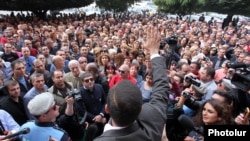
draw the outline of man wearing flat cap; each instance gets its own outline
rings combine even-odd
[[[38,95],[36,95],[33,99],[32,98],[28,104],[28,109],[30,113],[36,117],[36,121],[30,121],[22,125],[20,129],[29,128],[30,128],[30,132],[26,134],[21,135],[22,140],[39,141],[45,141],[50,139],[54,139],[58,141],[69,141],[70,139],[67,133],[61,129],[57,127],[55,123],[56,119],[59,114],[59,106],[56,105],[54,99],[53,94],[52,94],[48,92],[45,92]]]
[[[231,80],[227,79],[223,78],[225,79],[221,79],[217,84],[219,90],[223,90],[230,91],[237,88],[236,87],[234,84],[232,84]]]

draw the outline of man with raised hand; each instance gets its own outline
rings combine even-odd
[[[166,119],[167,104],[169,92],[168,78],[166,75],[166,68],[164,58],[158,54],[160,43],[160,34],[157,27],[148,26],[147,29],[147,39],[145,43],[145,47],[151,54],[151,58],[153,70],[152,71],[154,80],[154,84],[151,99],[148,103],[142,104],[142,98],[141,93],[138,87],[128,80],[123,80],[110,89],[107,99],[107,103],[105,107],[105,110],[111,117],[109,121],[105,126],[103,134],[95,139],[95,141],[114,141],[127,140],[150,141],[160,141],[162,136]]]

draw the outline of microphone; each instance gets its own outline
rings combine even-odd
[[[22,130],[10,135],[8,135],[1,140],[3,140],[12,138],[18,136],[22,134],[26,134],[30,132],[30,128],[26,128],[22,129]]]
[[[203,135],[203,128],[196,127],[193,121],[187,116],[183,114],[179,116],[178,119],[179,123],[184,127],[190,130],[193,130],[202,135]]]

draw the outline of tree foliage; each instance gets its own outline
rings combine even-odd
[[[203,11],[216,12],[231,15],[239,14],[240,15],[246,15],[250,16],[250,0],[153,0],[155,4],[159,7],[159,11],[163,11],[163,12],[179,14],[180,15],[184,15],[189,14],[193,12],[205,12]]]
[[[98,7],[109,11],[118,12],[122,12],[127,10],[129,6],[130,6],[136,2],[141,1],[139,0],[96,0],[96,3]]]
[[[60,10],[70,8],[76,8],[86,6],[92,3],[95,0],[0,0],[0,10],[20,11],[39,11],[56,10]]]
[[[234,14],[250,16],[250,0],[206,0],[204,7],[204,10],[208,11],[221,13],[231,15],[236,15]]]
[[[200,7],[206,2],[203,0],[153,0],[154,2],[158,7],[158,11],[169,13],[172,13],[180,15],[184,15],[189,14],[193,12],[197,12],[201,11]]]

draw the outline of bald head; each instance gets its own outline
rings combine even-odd
[[[119,69],[126,71],[129,71],[129,66],[126,64],[122,64],[124,65],[121,65]]]
[[[126,64],[124,64],[120,66],[118,72],[119,72],[121,77],[123,78],[121,79],[128,79],[129,75],[129,66]]]
[[[56,55],[56,56],[53,57],[52,61],[56,68],[57,69],[61,70],[65,67],[64,58],[61,56]]]

